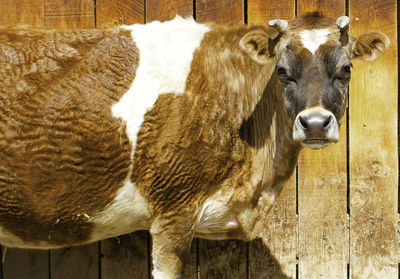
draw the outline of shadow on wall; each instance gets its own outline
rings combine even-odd
[[[250,266],[249,268],[250,278],[257,279],[295,279],[287,276],[284,272],[281,265],[277,260],[268,247],[263,242],[260,238],[250,243],[249,260]]]

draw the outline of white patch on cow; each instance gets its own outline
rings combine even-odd
[[[112,113],[114,117],[120,118],[126,122],[127,134],[132,145],[133,153],[137,139],[137,135],[144,120],[145,113],[149,111],[157,100],[159,95],[165,93],[169,93],[182,94],[184,91],[194,52],[199,46],[204,36],[210,29],[207,25],[199,24],[195,22],[192,18],[182,18],[177,16],[174,20],[162,23],[157,21],[144,25],[137,24],[121,27],[131,31],[132,38],[135,42],[140,54],[139,63],[135,79],[129,90],[124,95],[112,108]]]
[[[99,240],[139,230],[148,229],[149,227],[149,213],[147,207],[147,202],[143,196],[140,193],[135,185],[127,178],[123,187],[119,189],[113,201],[101,212],[90,218],[89,221],[95,225],[91,236],[91,241]]]
[[[327,42],[328,38],[329,33],[330,35],[330,30],[326,28],[327,29],[323,29],[303,30],[300,34],[300,38],[303,45],[306,48],[313,54],[315,54],[316,50],[320,47],[319,46]]]
[[[225,191],[219,190],[207,199],[202,206],[197,220],[196,235],[206,238],[215,238],[213,235],[217,233],[220,234],[228,231],[237,227],[238,225],[237,220],[233,214],[234,214],[227,205],[229,200],[233,193],[232,192],[228,193]]]

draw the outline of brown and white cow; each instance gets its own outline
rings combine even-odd
[[[261,235],[263,220],[295,167],[301,147],[319,148],[338,141],[340,124],[346,104],[352,59],[356,57],[371,61],[385,51],[389,44],[388,37],[378,32],[368,32],[355,39],[347,33],[349,19],[343,16],[336,21],[315,13],[291,21],[273,20],[270,27],[246,26],[231,27],[199,24],[191,19],[176,18],[170,22],[128,26],[107,30],[51,31],[0,29],[0,244],[12,247],[47,249],[87,243],[142,229],[149,229],[153,240],[154,278],[175,278],[181,274],[184,260],[194,236],[215,239],[236,238],[250,240]]]

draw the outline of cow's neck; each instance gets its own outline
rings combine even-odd
[[[264,153],[265,158],[264,163],[265,167],[263,172],[269,177],[263,178],[263,184],[281,184],[289,178],[295,168],[299,152],[301,148],[300,145],[292,140],[292,129],[289,123],[284,106],[282,87],[278,82],[276,74],[273,74],[261,98],[254,109],[250,117],[242,123],[240,134],[241,139],[247,142],[253,149],[260,150]],[[264,188],[268,185],[264,185],[260,188]]]

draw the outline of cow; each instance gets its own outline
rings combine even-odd
[[[11,247],[46,249],[85,244],[139,230],[149,230],[152,237],[153,278],[177,278],[182,276],[184,261],[193,238],[251,240],[262,235],[263,221],[295,167],[301,148],[321,148],[339,141],[339,128],[346,105],[353,58],[373,61],[389,47],[389,38],[378,31],[368,31],[356,38],[348,34],[349,18],[344,16],[334,20],[316,12],[289,21],[277,19],[269,21],[269,26],[229,26],[196,23],[192,18],[177,17],[170,21],[119,27],[103,30],[41,30],[14,28],[0,28],[0,244]]]

